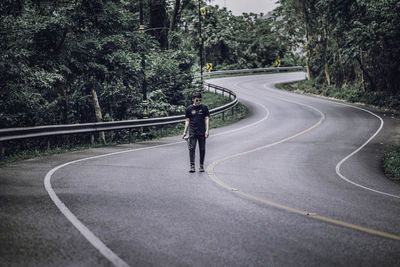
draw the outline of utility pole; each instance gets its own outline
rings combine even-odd
[[[144,38],[145,30],[143,19],[143,5],[142,0],[140,0],[139,5],[139,17],[140,15],[139,22],[139,29],[142,40],[140,49],[141,59],[142,82],[142,89],[143,99],[142,103],[143,107],[143,119],[147,119],[149,115],[148,114],[148,105],[147,94],[147,90],[146,71],[145,73],[146,65],[146,61],[144,47],[145,49],[145,42]]]
[[[203,89],[203,46],[202,29],[202,21],[201,8],[200,3],[201,5],[201,0],[198,0],[198,8],[199,26],[199,36],[200,48],[199,53],[200,57],[200,61],[201,79],[201,85]]]

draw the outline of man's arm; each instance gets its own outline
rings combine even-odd
[[[206,116],[205,119],[206,130],[205,135],[207,139],[209,135],[209,116]]]
[[[186,137],[185,136],[187,135],[187,133],[189,126],[190,122],[190,118],[186,118],[184,132],[182,138],[182,139]]]

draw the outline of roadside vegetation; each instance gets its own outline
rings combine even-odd
[[[360,92],[351,87],[347,88],[338,88],[330,86],[319,86],[308,81],[279,84],[274,84],[277,88],[302,94],[320,95],[326,97],[342,100],[347,102],[364,104],[380,110],[387,110],[398,115],[400,112],[400,99],[396,97],[380,92]],[[385,151],[383,161],[383,167],[386,175],[396,181],[400,181],[400,146],[393,145]]]
[[[384,92],[377,92],[360,90],[351,86],[345,86],[340,88],[335,86],[329,86],[325,84],[320,84],[310,81],[304,80],[306,81],[292,82],[294,83],[277,84],[275,85],[277,88],[302,94],[321,95],[330,98],[334,98],[339,100],[343,100],[350,103],[360,103],[377,108],[384,110],[390,110],[394,113],[400,113],[400,98],[396,96],[391,95]]]
[[[390,177],[395,180],[400,182],[400,146],[393,146],[385,153],[384,160],[384,166],[385,172],[388,177]]]
[[[184,123],[172,125],[161,127],[148,127],[141,129],[126,130],[106,132],[106,139],[111,141],[105,144],[96,139],[92,143],[90,135],[83,135],[66,137],[60,138],[61,137],[50,138],[51,146],[47,145],[48,138],[44,138],[21,142],[11,142],[8,147],[16,149],[4,160],[0,163],[0,167],[16,161],[38,157],[83,150],[91,148],[96,148],[115,145],[132,143],[172,136],[181,136],[183,132]],[[220,114],[211,117],[210,122],[210,128],[212,129],[229,125],[245,118],[248,114],[248,108],[239,102],[235,108],[233,113],[229,109],[224,115]],[[208,92],[203,92],[203,102],[211,109],[221,106],[230,102],[228,97]],[[65,141],[69,139],[69,143]]]
[[[0,4],[0,29],[4,36],[0,45],[0,128],[5,128],[118,120],[136,119],[143,117],[143,89],[146,85],[150,117],[154,117],[181,114],[189,101],[190,92],[201,88],[195,74],[200,72],[199,49],[199,31],[198,0],[143,0],[144,34],[139,29],[139,1],[78,0],[74,1],[29,0],[13,1],[6,0]],[[287,47],[277,41],[279,34],[273,30],[272,19],[263,18],[261,14],[246,14],[237,17],[227,10],[209,6],[202,22],[204,45],[204,62],[213,62],[214,69],[268,67],[287,52]],[[201,1],[201,6],[206,6],[209,1]]]
[[[350,102],[362,103],[399,113],[400,109],[400,27],[400,2],[396,0],[385,0],[371,1],[367,0],[353,1],[318,0],[279,0],[280,5],[274,12],[276,27],[281,29],[282,37],[292,49],[301,49],[303,53],[306,72],[306,81],[278,86],[285,89],[302,93],[315,94],[344,100]],[[398,147],[394,147],[385,153],[384,167],[388,176],[398,179],[400,166],[400,153]]]
[[[139,30],[140,18],[139,1],[110,0],[79,0],[75,1],[27,0],[15,1],[5,0],[0,5],[0,28],[3,37],[0,46],[0,128],[7,128],[138,119],[144,117],[143,88],[147,88],[148,112],[149,117],[161,117],[182,114],[190,101],[190,93],[201,89],[201,85],[195,74],[200,73],[198,0],[143,0],[144,33]],[[286,47],[275,42],[279,34],[273,30],[272,19],[264,19],[262,14],[246,14],[236,17],[226,10],[218,7],[208,7],[202,23],[204,43],[204,62],[212,62],[215,69],[261,67],[272,66],[275,59],[286,54]],[[135,140],[153,138],[158,130],[149,129],[143,132],[125,131],[106,132],[92,140],[90,133],[60,138],[51,136],[47,141],[30,140],[5,142],[5,157],[37,151],[46,151],[53,147],[85,147],[89,144],[99,142],[109,144]],[[206,6],[210,1],[201,1],[201,6]],[[230,121],[226,113],[225,121]],[[169,131],[167,126],[163,134]]]
[[[144,117],[143,92],[146,88],[149,118],[181,114],[190,102],[190,92],[201,89],[201,85],[195,74],[200,73],[200,51],[199,27],[202,26],[203,62],[213,63],[213,70],[256,68],[274,66],[275,60],[281,60],[281,66],[305,65],[308,80],[298,84],[297,90],[399,110],[400,106],[400,6],[399,0],[355,1],[317,0],[278,0],[278,6],[271,14],[253,13],[236,16],[224,8],[208,6],[211,1],[200,0],[200,7],[207,6],[205,14],[199,19],[199,0],[142,0],[143,5],[144,31],[139,30],[140,14],[139,1],[115,0],[78,0],[74,1],[30,0],[5,0],[0,3],[0,29],[3,37],[0,46],[0,128],[81,123],[136,119]],[[43,151],[56,144],[79,147],[99,140],[91,140],[91,134],[61,138],[49,138],[49,142],[38,142],[34,140],[7,143],[6,153],[37,150]],[[100,142],[110,144],[154,137],[151,129],[143,132],[123,131],[110,132],[100,137]]]
[[[353,1],[316,0],[279,0],[280,5],[274,13],[276,27],[280,29],[281,37],[291,49],[301,49],[304,54],[304,63],[308,82],[300,85],[307,90],[314,90],[319,93],[344,97],[353,101],[366,101],[399,108],[400,94],[400,45],[400,15],[400,2],[396,0],[385,0],[371,1],[367,0]]]

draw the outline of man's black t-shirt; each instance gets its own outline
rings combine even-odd
[[[208,108],[206,105],[200,104],[199,106],[191,105],[186,109],[186,118],[190,118],[190,135],[205,135],[206,128],[205,125],[205,117],[209,117],[210,115]]]

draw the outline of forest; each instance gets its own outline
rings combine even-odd
[[[0,54],[0,128],[77,123],[141,118],[143,111],[143,86],[147,87],[146,98],[149,103],[149,117],[154,117],[181,114],[188,102],[188,94],[201,87],[196,75],[200,70],[199,49],[199,0],[142,0],[144,30],[140,30],[140,1],[110,0],[85,0],[67,1],[33,0],[1,1],[0,8],[1,15],[0,26],[2,36]],[[226,10],[208,6],[206,16],[201,16],[204,45],[204,61],[213,62],[216,67],[250,68],[270,65],[279,56],[283,56],[285,48],[278,45],[271,24],[254,14],[236,17]],[[200,1],[200,7],[206,6],[206,2]]]
[[[258,15],[253,13],[236,16],[224,8],[209,6],[206,0],[76,0],[72,1],[28,0],[3,0],[0,4],[1,19],[0,78],[0,128],[134,119],[143,117],[143,99],[149,100],[149,118],[182,113],[189,100],[189,93],[202,87],[196,75],[200,72],[199,49],[203,43],[203,62],[213,63],[214,70],[265,67],[273,66],[276,59],[282,59],[282,66],[304,65],[311,85],[317,88],[324,88],[338,94],[351,94],[354,99],[372,98],[374,103],[399,109],[400,77],[400,2],[396,0],[279,0],[279,5],[272,16],[265,16],[262,9]],[[140,29],[140,4],[141,2],[144,28]],[[200,15],[199,7],[206,7],[205,15]],[[146,86],[145,97],[142,91]],[[201,28],[202,41],[199,34]]]
[[[279,29],[291,50],[301,47],[304,57],[304,63],[307,72],[308,84],[315,93],[321,93],[338,98],[342,98],[354,102],[363,102],[381,107],[400,110],[400,2],[396,0],[290,0],[279,0],[280,6],[274,11],[275,23]]]

